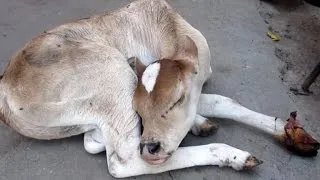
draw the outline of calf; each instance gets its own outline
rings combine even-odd
[[[242,106],[231,99],[219,95],[201,94],[202,86],[211,74],[210,62],[211,58],[207,42],[201,33],[190,25],[163,0],[138,0],[113,12],[97,15],[62,25],[41,34],[28,43],[13,56],[0,82],[0,120],[23,135],[33,138],[50,140],[68,137],[84,133],[84,146],[87,152],[94,154],[106,151],[109,172],[116,178],[158,173],[193,166],[208,165],[229,166],[237,170],[249,169],[260,164],[259,160],[247,152],[224,144],[212,144],[188,147],[177,147],[189,131],[197,135],[206,136],[216,129],[216,125],[205,117],[229,118],[256,127],[285,141],[290,136],[285,133],[285,121],[252,111]],[[319,146],[315,143],[310,146],[296,147],[300,152],[316,153]]]

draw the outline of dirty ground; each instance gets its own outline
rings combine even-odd
[[[305,77],[320,60],[320,9],[304,3],[283,3],[279,0],[276,4],[255,0],[169,0],[173,7],[177,9],[192,25],[200,30],[207,39],[212,53],[212,65],[214,72],[209,82],[203,90],[207,93],[218,93],[235,99],[250,109],[270,115],[286,118],[291,111],[298,111],[303,127],[318,139],[320,138],[320,77],[309,89],[315,93],[310,96],[295,96],[289,91],[290,87],[295,87],[300,85]],[[83,148],[83,136],[53,141],[39,141],[22,137],[0,123],[0,180],[36,180],[55,179],[59,180],[68,179],[114,179],[108,174],[106,160],[103,153],[96,155],[88,155]],[[205,144],[213,142],[222,142],[250,152],[264,160],[264,164],[249,172],[237,172],[229,168],[207,167],[198,167],[168,172],[157,175],[148,175],[129,179],[201,179],[205,180],[216,179],[261,179],[266,180],[297,179],[320,179],[320,161],[319,156],[314,158],[303,158],[292,154],[280,146],[270,137],[252,128],[226,120],[218,120],[220,128],[216,134],[207,138],[196,137],[189,135],[182,144],[183,146]],[[12,54],[29,40],[41,32],[62,23],[88,16],[92,14],[114,9],[129,2],[129,0],[57,0],[53,1],[45,0],[2,0],[0,8],[0,72],[3,72]],[[272,41],[266,34],[269,28],[280,36],[281,40],[277,42]]]

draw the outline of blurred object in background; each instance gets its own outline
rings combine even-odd
[[[315,6],[320,7],[320,0],[306,0],[304,1],[310,4]]]

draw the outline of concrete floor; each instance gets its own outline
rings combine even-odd
[[[205,93],[218,93],[235,99],[249,108],[270,115],[286,118],[291,111],[299,110],[301,122],[319,139],[319,131],[320,124],[318,120],[320,114],[319,89],[316,94],[307,98],[296,97],[288,93],[288,84],[283,83],[281,70],[282,64],[274,54],[276,46],[265,34],[269,26],[266,21],[274,18],[273,25],[277,25],[277,17],[284,19],[287,11],[281,11],[274,6],[255,0],[173,0],[169,1],[192,25],[200,30],[206,37],[212,52],[214,75],[204,89]],[[107,170],[106,160],[103,153],[98,155],[89,155],[84,150],[82,136],[53,141],[39,141],[26,138],[19,135],[0,123],[0,180],[41,180],[52,179],[63,180],[112,179]],[[288,152],[267,135],[255,130],[228,120],[218,120],[220,127],[219,131],[213,136],[206,138],[201,138],[190,135],[183,141],[182,146],[190,145],[205,144],[212,142],[222,142],[250,152],[264,160],[264,164],[249,172],[237,172],[229,168],[207,167],[198,167],[164,173],[157,175],[136,177],[130,179],[201,179],[205,180],[214,179],[256,179],[273,180],[288,179],[292,180],[309,179],[320,179],[320,157],[310,158],[302,158]],[[121,5],[126,4],[130,0],[22,0],[2,0],[0,4],[0,72],[3,72],[12,54],[29,40],[39,33],[56,25],[96,13],[117,8]],[[289,46],[300,42],[296,41],[281,41],[276,45],[294,51],[295,46]],[[317,9],[303,4],[298,9],[304,17],[304,11],[317,11]],[[275,12],[271,18],[263,12]],[[305,69],[306,74],[311,69]],[[319,13],[315,16],[319,17]]]

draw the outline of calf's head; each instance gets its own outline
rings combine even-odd
[[[138,60],[136,63],[136,71],[138,78],[137,88],[135,92],[134,101],[135,107],[142,120],[143,130],[140,145],[140,152],[143,159],[150,164],[159,164],[165,162],[177,148],[193,124],[193,120],[196,114],[197,103],[201,88],[198,87],[197,76],[197,48],[193,41],[188,37],[183,39],[177,51],[176,55],[169,59],[162,59],[147,66],[142,65]]]

